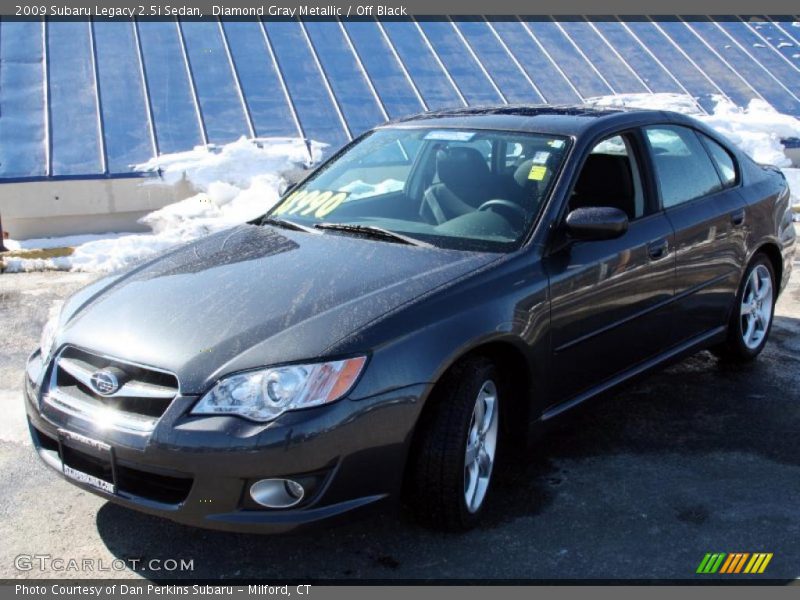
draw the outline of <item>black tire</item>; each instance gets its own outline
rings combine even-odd
[[[501,434],[499,419],[503,414],[498,371],[492,362],[482,357],[467,358],[453,367],[444,375],[423,415],[415,436],[407,485],[407,501],[418,519],[429,528],[447,531],[466,531],[477,524],[485,510],[492,486],[492,474],[496,469],[497,455]],[[488,487],[477,510],[469,510],[465,495],[467,442],[473,423],[472,419],[477,399],[487,381],[495,385],[497,436],[492,466],[489,470]]]
[[[736,363],[745,363],[753,360],[761,353],[767,342],[772,325],[777,294],[777,285],[773,265],[767,256],[763,254],[757,254],[746,269],[738,290],[728,325],[727,341],[711,349],[714,354],[724,361]],[[768,322],[763,336],[758,344],[752,347],[744,342],[745,327],[741,310],[743,299],[748,287],[748,283],[755,270],[760,268],[765,269],[769,276],[771,287],[771,303]]]

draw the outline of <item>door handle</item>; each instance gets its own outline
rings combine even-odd
[[[660,259],[664,257],[668,254],[669,244],[667,239],[664,239],[648,244],[648,254],[650,259],[655,261]]]
[[[731,222],[736,228],[744,224],[745,218],[745,209],[740,210],[735,212],[731,214]]]

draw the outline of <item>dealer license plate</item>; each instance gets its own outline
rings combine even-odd
[[[63,474],[68,478],[111,494],[116,494],[116,486],[114,482],[114,458],[111,446],[103,442],[63,429],[58,431]],[[105,478],[85,471],[76,463],[70,464],[73,451],[92,458],[89,462],[83,458],[83,464],[92,465],[99,469],[109,473],[111,477]]]

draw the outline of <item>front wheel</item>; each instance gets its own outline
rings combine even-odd
[[[728,340],[713,350],[722,358],[739,362],[745,362],[754,359],[763,349],[767,341],[772,324],[776,294],[775,274],[772,265],[767,256],[759,255],[749,264],[741,284],[728,328]]]
[[[500,416],[501,403],[498,385],[498,372],[491,362],[481,357],[466,360],[449,371],[437,387],[438,393],[428,401],[433,403],[422,419],[413,451],[409,484],[409,500],[418,518],[433,528],[453,531],[466,530],[476,525],[484,509],[491,486],[500,435]]]

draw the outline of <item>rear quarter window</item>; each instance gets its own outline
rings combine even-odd
[[[707,148],[712,160],[718,169],[724,187],[732,187],[738,183],[738,171],[735,160],[729,152],[722,146],[707,136],[698,133]]]

